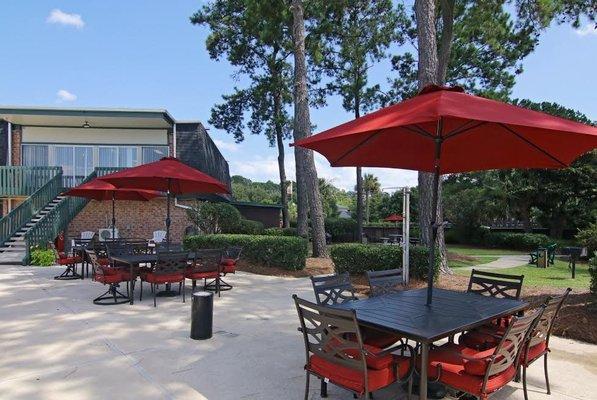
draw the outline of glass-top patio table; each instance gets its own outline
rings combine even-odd
[[[354,301],[346,302],[332,307],[344,309],[353,309],[360,324],[398,334],[421,344],[421,366],[428,365],[428,354],[430,344],[441,339],[486,323],[497,318],[514,314],[528,307],[527,302],[516,300],[495,298],[477,294],[438,289],[433,289],[433,302],[431,306],[426,305],[426,289],[415,289]],[[427,400],[427,368],[420,368],[420,399]]]
[[[116,262],[125,264],[129,265],[130,269],[129,302],[132,305],[134,302],[134,297],[133,282],[136,278],[134,275],[134,267],[140,264],[156,264],[158,256],[157,253],[149,253],[147,254],[140,254],[124,255],[112,256],[111,259]],[[195,258],[195,252],[188,252],[188,259],[191,260]]]

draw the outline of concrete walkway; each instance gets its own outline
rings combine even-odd
[[[312,298],[309,280],[305,279],[267,277],[240,273],[229,279],[236,287],[215,300],[214,337],[206,342],[189,340],[190,303],[182,304],[180,298],[160,298],[156,309],[149,299],[131,306],[95,306],[90,300],[103,291],[103,286],[90,280],[56,281],[52,279],[61,269],[13,266],[0,268],[0,398],[14,400],[117,399],[121,400],[186,399],[236,400],[241,399],[271,400],[302,399],[304,387],[304,351],[302,338],[296,329],[298,324],[291,294]],[[530,400],[594,399],[597,392],[597,347],[555,337],[551,357],[552,396],[547,396],[543,390],[542,365],[535,365],[529,371]],[[491,399],[523,399],[519,384],[512,383]],[[404,398],[404,394],[396,388],[375,395],[378,400]],[[330,385],[330,399],[352,399],[352,394]],[[319,399],[319,385],[313,381],[310,399]]]
[[[486,270],[495,269],[504,269],[516,267],[528,264],[529,255],[502,255],[496,260],[491,262],[477,265],[476,266],[466,267],[468,269],[488,269]],[[482,258],[484,256],[474,256],[478,258]],[[490,257],[495,257],[494,255]]]

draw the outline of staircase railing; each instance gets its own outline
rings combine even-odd
[[[37,167],[15,166],[0,166],[0,196],[5,197],[10,197],[29,196],[44,185],[51,179],[57,175],[62,173],[61,167]]]
[[[0,221],[0,243],[3,244],[27,223],[31,220],[31,218],[47,205],[53,199],[62,191],[62,172],[54,176],[33,193],[33,194],[11,211],[4,217]]]
[[[50,241],[54,240],[60,232],[64,231],[72,220],[85,206],[89,201],[89,199],[78,197],[72,197],[68,196],[49,212],[45,215],[26,233],[24,238],[26,245],[25,244],[26,253],[23,259],[23,264],[27,265],[30,261],[30,254],[31,248],[39,246],[43,247]],[[97,177],[99,172],[95,170],[85,178],[81,183],[85,183]]]

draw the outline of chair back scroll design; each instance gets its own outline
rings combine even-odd
[[[541,317],[544,310],[544,305],[534,310],[528,312],[523,316],[517,316],[513,317],[504,335],[495,349],[494,353],[491,357],[484,378],[482,392],[485,392],[485,388],[489,377],[505,371],[511,367],[518,368],[524,346],[528,339],[529,334],[535,327]]]
[[[388,269],[390,270],[374,271],[366,271],[366,275],[370,288],[370,297],[394,293],[399,291],[404,284],[403,275],[403,269]]]
[[[352,285],[348,271],[340,274],[317,276],[310,276],[316,299],[318,305],[322,305],[326,306],[344,303],[347,301],[357,300],[354,288]]]
[[[187,267],[188,257],[188,252],[173,252],[157,252],[157,260],[152,272],[157,275],[184,274]]]
[[[362,339],[356,318],[355,310],[344,310],[332,309],[301,299],[297,295],[293,295],[299,318],[305,346],[306,362],[307,369],[310,364],[310,358],[312,354],[337,365],[341,365],[363,373],[365,378],[363,382],[367,382],[367,368]]]
[[[474,293],[491,297],[511,299],[518,300],[520,297],[524,275],[516,275],[502,274],[477,270],[473,268],[469,282],[467,292]]]
[[[529,347],[532,347],[543,342],[549,343],[549,339],[552,331],[554,322],[562,306],[572,289],[568,288],[562,295],[550,297],[545,301],[544,306],[545,308],[543,313],[534,330],[530,333],[529,340]]]
[[[239,260],[242,252],[242,247],[236,246],[231,246],[226,249],[224,255],[226,258],[231,259],[237,261]]]
[[[193,272],[213,272],[217,271],[220,272],[221,268],[221,261],[223,253],[221,249],[202,249],[195,251],[195,257],[193,263]]]
[[[104,266],[100,264],[98,260],[98,256],[94,250],[86,249],[85,248],[85,253],[87,258],[92,266],[92,268],[94,272],[94,277],[98,275],[105,275],[105,273]]]

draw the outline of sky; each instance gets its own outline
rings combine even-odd
[[[248,136],[244,142],[238,144],[225,132],[217,130],[207,124],[212,106],[220,102],[221,97],[244,83],[232,77],[235,71],[225,60],[210,60],[204,45],[209,30],[190,24],[189,17],[206,1],[196,0],[104,0],[100,1],[64,0],[3,0],[0,28],[0,41],[3,54],[0,58],[0,105],[87,107],[166,108],[177,120],[198,120],[203,122],[230,165],[231,174],[238,174],[257,181],[278,180],[277,150],[269,147],[264,136]],[[597,29],[585,22],[578,30],[568,26],[552,26],[542,36],[537,50],[524,60],[524,71],[518,78],[512,96],[537,101],[551,101],[576,109],[597,121]],[[327,107],[310,111],[317,132],[350,120],[352,116],[344,111],[338,98],[330,98]],[[348,190],[354,189],[354,168],[332,168],[324,158],[315,156],[319,176],[330,180],[335,186]],[[416,173],[411,171],[372,168],[364,170],[379,176],[382,188],[416,185]],[[386,62],[371,70],[370,82],[383,83],[392,75]],[[287,147],[287,177],[294,177],[294,160],[292,148]]]

